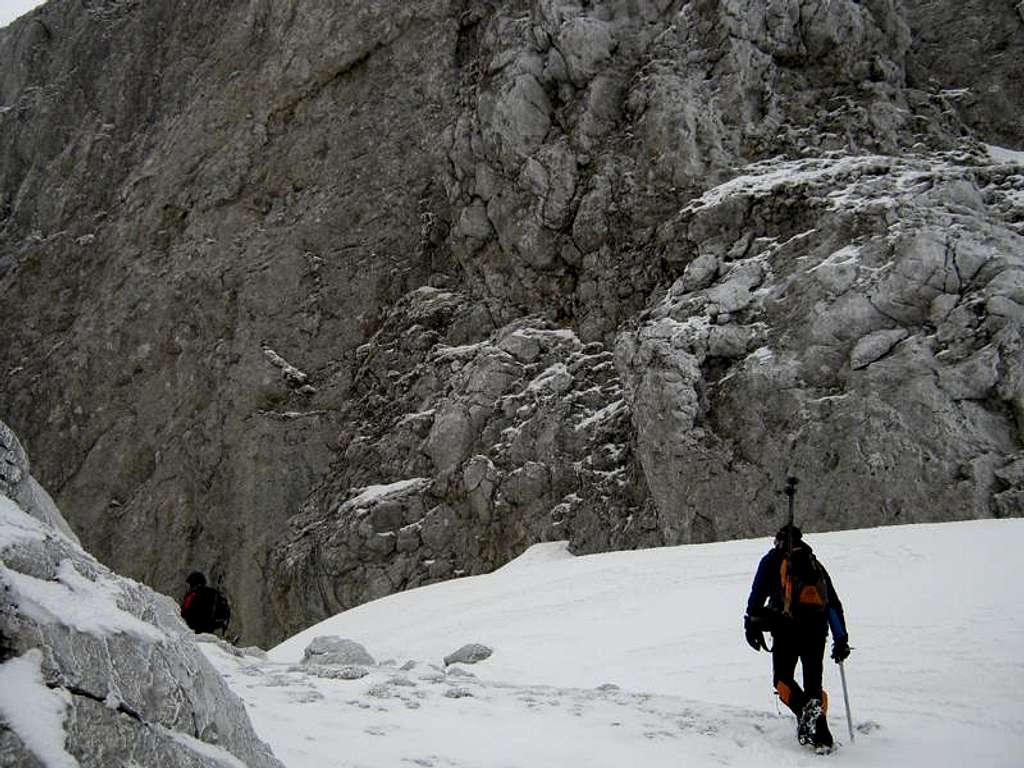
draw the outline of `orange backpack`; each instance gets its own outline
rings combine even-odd
[[[825,571],[812,553],[803,548],[798,548],[783,559],[780,567],[783,601],[783,614],[787,616],[802,615],[810,613],[823,613],[828,605],[828,590]]]

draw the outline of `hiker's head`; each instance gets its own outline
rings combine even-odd
[[[802,532],[796,525],[788,524],[780,528],[775,537],[775,547],[784,547],[797,544],[802,541]]]
[[[195,588],[206,585],[206,577],[201,572],[193,571],[186,577],[186,582],[190,587]]]

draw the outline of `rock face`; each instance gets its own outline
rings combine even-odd
[[[814,479],[800,494],[802,518],[826,529],[892,522],[911,522],[1022,513],[1020,486],[1004,479],[1020,461],[1024,427],[1021,284],[1023,243],[1017,226],[993,227],[978,211],[997,209],[1016,196],[1017,172],[956,157],[945,162],[875,156],[761,164],[690,203],[670,224],[675,247],[717,260],[714,277],[696,284],[684,274],[645,315],[638,330],[621,334],[616,352],[637,432],[638,450],[659,509],[674,509],[659,522],[668,540],[710,540],[751,533],[751,510],[771,509],[783,472]],[[739,216],[746,224],[737,242],[734,223]],[[670,471],[680,463],[689,471]]]
[[[0,412],[35,450],[37,476],[55,492],[75,531],[103,562],[172,593],[193,567],[226,585],[244,638],[268,643],[329,614],[402,588],[497,567],[536,541],[567,538],[577,553],[761,534],[781,523],[785,474],[800,476],[799,520],[807,529],[1022,513],[1024,191],[1023,21],[1016,3],[970,2],[956,13],[926,0],[543,0],[328,2],[52,2],[0,33],[0,289],[6,317],[0,344]]]
[[[0,766],[161,765],[189,767],[236,765],[281,767],[254,733],[243,706],[198,649],[172,601],[138,584],[115,575],[81,550],[69,537],[31,515],[8,496],[9,486],[0,491]],[[7,444],[0,452],[5,463],[14,453]],[[0,422],[0,436],[13,437]]]
[[[346,400],[352,369],[347,359],[375,325],[380,309],[424,281],[445,258],[436,254],[446,223],[432,218],[444,195],[434,173],[444,154],[435,137],[444,129],[456,85],[450,53],[457,33],[442,3],[419,2],[280,5],[275,2],[78,3],[55,0],[0,34],[0,280],[4,309],[0,395],[2,414],[35,452],[37,476],[55,495],[91,552],[123,573],[170,593],[181,593],[188,570],[202,570],[231,596],[234,626],[249,638],[266,640],[277,624],[267,612],[266,550],[330,465],[338,405]]]

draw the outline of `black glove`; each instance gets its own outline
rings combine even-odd
[[[850,655],[851,651],[849,644],[849,640],[848,636],[835,639],[832,647],[831,658],[837,663],[841,663]]]
[[[764,650],[768,650],[768,646],[764,639],[763,632],[760,628],[756,627],[750,616],[746,615],[744,618],[744,630],[747,643],[756,651]]]

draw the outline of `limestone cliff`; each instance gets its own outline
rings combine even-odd
[[[0,412],[34,449],[37,471],[88,548],[109,564],[172,594],[192,566],[209,570],[230,592],[245,637],[265,642],[376,595],[497,566],[536,540],[566,537],[579,552],[761,534],[779,523],[785,473],[804,480],[798,514],[809,529],[1021,513],[1024,490],[1024,169],[1023,16],[1014,1],[950,4],[911,0],[542,0],[330,2],[323,0],[146,3],[53,1],[0,33],[0,277],[5,319],[0,344]]]

